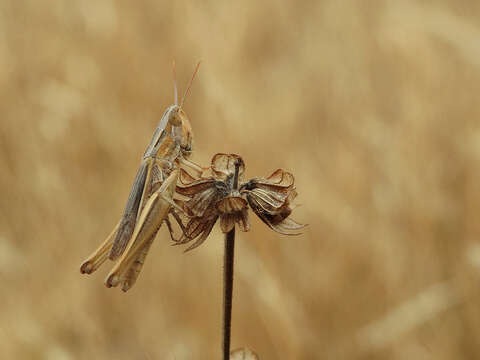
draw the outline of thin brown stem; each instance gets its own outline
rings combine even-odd
[[[233,283],[234,259],[235,233],[235,226],[230,232],[226,233],[225,238],[224,268],[224,283],[223,306],[223,336],[222,340],[223,360],[229,360],[230,356],[231,323],[232,305]]]

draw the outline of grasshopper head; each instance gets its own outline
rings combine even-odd
[[[180,145],[182,153],[185,157],[189,156],[192,150],[193,134],[192,128],[188,117],[182,108],[178,105],[172,105],[169,110],[168,115],[168,122],[171,126],[173,135]]]
[[[170,106],[167,110],[167,123],[171,126],[173,135],[178,143],[179,143],[184,157],[188,157],[192,153],[193,131],[190,122],[186,114],[182,108],[193,81],[200,65],[200,62],[198,62],[191,79],[185,91],[180,104],[178,104],[178,93],[176,81],[175,62],[173,62],[174,88],[174,96],[175,104]]]

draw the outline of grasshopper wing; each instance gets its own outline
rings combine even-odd
[[[132,235],[134,230],[142,196],[145,188],[147,175],[151,162],[146,159],[142,161],[142,162],[138,170],[130,193],[127,202],[122,218],[121,218],[117,233],[108,257],[112,260],[116,260],[124,251]]]

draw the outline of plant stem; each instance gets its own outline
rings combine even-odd
[[[229,360],[230,356],[231,323],[232,305],[233,281],[234,259],[235,233],[235,226],[234,228],[225,235],[224,271],[224,283],[223,306],[223,336],[222,340],[223,360]]]
[[[230,358],[231,323],[232,305],[233,283],[234,259],[235,235],[235,225],[225,236],[224,267],[224,283],[223,306],[223,335],[222,340],[223,360],[229,360]],[[235,163],[235,171],[233,179],[233,189],[238,190],[239,180],[238,178],[239,174],[240,161],[238,159]]]

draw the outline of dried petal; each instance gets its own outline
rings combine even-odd
[[[184,251],[186,252],[192,250],[201,245],[206,239],[210,233],[214,226],[217,219],[216,217],[215,220],[208,223],[200,237],[190,246]]]
[[[216,180],[221,180],[225,181],[228,177],[232,177],[235,173],[235,165],[238,161],[239,163],[238,177],[240,182],[245,169],[245,166],[242,158],[235,154],[229,154],[217,153],[212,159],[211,167],[214,174]]]
[[[189,221],[189,222],[185,228],[185,235],[187,238],[183,243],[189,242],[190,241],[200,235],[208,226],[208,222],[204,222],[199,220],[202,218],[194,218]]]
[[[278,223],[272,222],[268,215],[266,214],[258,213],[256,212],[257,216],[268,226],[273,230],[279,233],[286,235],[299,235],[302,233],[300,232],[293,232],[292,233],[293,229],[286,229],[282,226],[283,222]],[[307,225],[302,225],[298,224],[301,226],[297,229],[301,229]]]
[[[291,213],[291,209],[287,203],[279,209],[277,213],[274,213],[266,211],[260,206],[254,197],[249,194],[247,197],[250,206],[257,216],[266,224],[272,229],[277,232],[287,235],[296,235],[300,233],[292,233],[288,231],[298,230],[304,227],[304,225],[299,224],[292,220],[287,218]]]
[[[290,218],[285,218],[283,221],[278,224],[279,227],[285,230],[299,230],[306,227],[308,225],[304,224],[301,224]]]
[[[241,231],[245,232],[250,230],[250,224],[248,210],[247,208],[244,208],[241,215],[236,222],[239,227]]]
[[[220,217],[220,224],[222,232],[227,233],[232,230],[235,224],[235,219],[236,215],[234,214],[229,214],[227,213]]]
[[[218,198],[218,195],[215,188],[213,187],[205,190],[195,195],[191,200],[187,201],[186,206],[188,210],[187,211],[192,215],[200,217],[204,215],[205,211],[212,205],[213,206]]]
[[[180,182],[177,183],[176,190],[179,193],[183,195],[189,196],[190,195],[194,195],[200,192],[213,187],[215,186],[215,181],[212,179],[202,179],[187,185],[184,184]]]
[[[247,201],[244,199],[238,196],[229,196],[219,201],[216,206],[218,210],[221,214],[227,214],[241,211],[246,208],[247,208]]]
[[[261,178],[254,178],[249,181],[247,186],[251,189],[256,188],[262,188],[267,190],[284,191],[288,191],[293,187],[294,183],[294,177],[292,174],[281,169],[278,169],[273,173],[265,179]]]
[[[263,209],[268,212],[275,212],[284,205],[289,195],[288,193],[279,193],[272,191],[268,191],[264,189],[255,189],[247,192],[247,197],[250,201],[254,201]]]
[[[267,179],[271,184],[275,184],[277,186],[288,187],[293,185],[294,183],[294,175],[281,169],[277,169],[274,173],[267,177]]]
[[[291,232],[284,230],[279,224],[273,225],[275,224],[267,224],[270,228],[278,233],[285,235],[291,236],[295,236],[303,234],[300,232]]]

